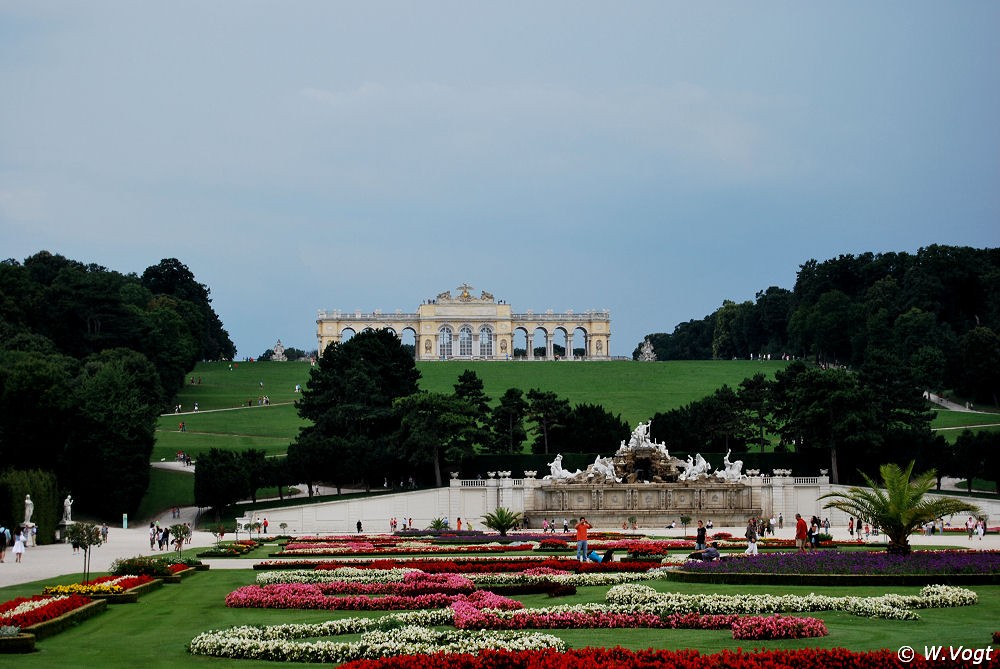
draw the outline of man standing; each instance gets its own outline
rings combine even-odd
[[[799,513],[796,513],[795,545],[799,552],[806,552],[808,545],[808,527],[806,522]]]
[[[593,526],[581,515],[580,522],[576,525],[577,553],[577,557],[580,562],[586,562],[588,558],[587,537],[587,530]]]
[[[702,520],[698,520],[696,534],[696,543],[695,550],[705,550],[707,541],[706,534],[706,529]]]

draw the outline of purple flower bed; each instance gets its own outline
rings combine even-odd
[[[815,551],[803,553],[784,553],[742,557],[713,562],[701,562],[689,561],[683,566],[686,571],[710,573],[759,574],[801,574],[894,575],[977,574],[1000,574],[1000,552],[994,551],[979,552],[959,551],[914,551],[908,556],[896,556],[878,552],[839,552]]]

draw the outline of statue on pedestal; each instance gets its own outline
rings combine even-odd
[[[30,494],[27,494],[25,498],[24,505],[24,520],[23,525],[30,526],[31,524],[31,517],[33,513],[34,504],[30,497]]]
[[[67,495],[66,499],[64,501],[64,511],[62,519],[63,523],[68,523],[72,522],[71,515],[73,501],[71,495]]]

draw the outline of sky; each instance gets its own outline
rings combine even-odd
[[[276,343],[314,350],[317,310],[412,311],[425,299],[467,283],[511,304],[515,311],[611,310],[611,354],[628,357],[645,336],[712,313],[725,300],[745,301],[771,285],[792,289],[800,264],[848,253],[914,251],[933,243],[995,248],[1000,235],[1000,2],[590,2],[426,2],[94,1],[0,2],[0,257],[22,260],[42,250],[128,274],[176,257],[204,284],[241,357],[258,356]]]

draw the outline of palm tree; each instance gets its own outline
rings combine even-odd
[[[853,487],[845,492],[829,493],[820,497],[832,499],[823,508],[835,508],[859,518],[863,518],[873,523],[883,530],[889,540],[888,553],[898,555],[908,555],[911,549],[907,537],[916,529],[925,523],[955,513],[980,513],[978,507],[962,500],[948,497],[924,500],[924,495],[935,487],[937,473],[932,469],[911,479],[914,464],[912,460],[904,470],[894,463],[884,464],[880,467],[881,485],[862,473],[868,488]]]
[[[488,528],[497,531],[502,536],[506,536],[507,532],[518,525],[521,520],[521,513],[512,511],[505,507],[499,507],[493,512],[487,513],[483,515],[483,524]]]

